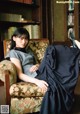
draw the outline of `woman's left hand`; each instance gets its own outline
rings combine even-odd
[[[29,70],[30,72],[34,72],[38,70],[39,66],[39,64],[35,64],[37,65],[33,65]]]

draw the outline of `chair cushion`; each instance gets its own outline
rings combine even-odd
[[[21,82],[11,85],[10,89],[10,93],[11,97],[19,97],[17,98],[26,97],[30,97],[32,96],[35,97],[33,96],[40,97],[44,96],[45,93],[42,92],[40,88],[36,85],[32,83],[26,82]]]
[[[17,81],[16,77],[17,79],[16,75],[17,75],[15,66],[14,65],[11,61],[7,60],[4,60],[0,62],[0,78],[4,83],[5,81],[5,75],[4,71],[7,70],[9,70],[10,74],[9,76],[10,80],[10,85],[11,85]]]
[[[36,57],[38,62],[40,63],[44,56],[45,51],[49,43],[49,41],[47,40],[39,40],[41,41],[37,40],[36,41],[30,40],[29,45],[29,46],[33,51]]]
[[[39,112],[40,110],[41,104],[43,97],[29,97],[27,98],[11,98],[11,102],[10,113],[13,114],[25,114],[35,112]]]

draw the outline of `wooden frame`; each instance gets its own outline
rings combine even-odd
[[[10,105],[10,98],[11,100],[9,92],[10,87],[10,83],[9,76],[10,72],[7,70],[4,71],[5,77],[5,81],[4,83],[1,79],[0,82],[0,86],[4,86],[6,91],[6,105]]]

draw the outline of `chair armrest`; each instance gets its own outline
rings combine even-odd
[[[4,60],[0,62],[0,79],[4,84],[5,91],[6,103],[8,105],[10,105],[10,96],[9,91],[10,87],[12,84],[17,82],[17,76],[16,69],[14,65],[11,61],[5,60]]]
[[[12,62],[8,60],[4,60],[0,62],[0,81],[1,79],[4,83],[5,81],[5,77],[6,73],[9,73],[9,78],[10,82],[9,80],[11,86],[12,84],[17,82],[17,75],[16,68]]]
[[[27,82],[17,82],[19,83],[12,84],[10,88],[10,96],[13,97],[21,98],[22,97],[26,98],[27,97],[43,97],[45,93],[46,92],[42,91],[42,89],[38,87],[38,86],[33,83]]]

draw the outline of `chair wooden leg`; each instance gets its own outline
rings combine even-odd
[[[6,93],[6,105],[10,105],[10,98],[11,100],[9,91],[10,87],[10,79],[9,78],[10,72],[6,70],[5,73],[5,81]]]

